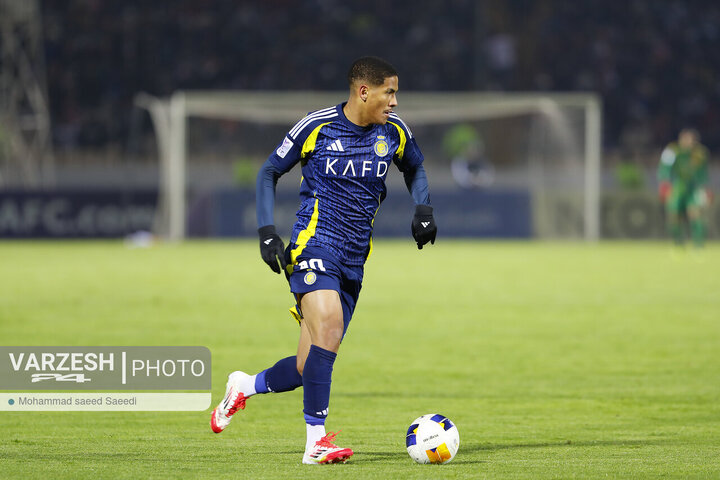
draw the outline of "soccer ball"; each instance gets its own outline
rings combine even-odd
[[[422,464],[441,464],[450,462],[457,453],[459,446],[459,435],[457,427],[445,415],[435,414],[428,414],[415,419],[407,430],[406,445],[408,453],[415,462]]]

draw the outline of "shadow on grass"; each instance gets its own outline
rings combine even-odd
[[[669,441],[660,439],[644,439],[642,440],[637,439],[633,440],[601,440],[579,441],[566,440],[562,441],[515,444],[477,444],[465,446],[461,445],[461,450],[473,452],[480,451],[490,451],[512,449],[556,448],[561,447],[581,447],[604,446],[623,446],[636,448],[642,446],[666,444]]]

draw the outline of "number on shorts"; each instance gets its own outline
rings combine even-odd
[[[322,271],[326,271],[325,267],[324,267],[322,259],[310,259],[309,261],[304,260],[297,264],[297,268],[300,270],[310,269]]]

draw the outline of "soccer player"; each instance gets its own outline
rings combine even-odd
[[[325,433],[325,422],[328,412],[333,365],[355,308],[363,280],[363,266],[372,249],[373,220],[386,194],[385,180],[392,162],[402,173],[416,206],[410,229],[419,249],[429,242],[434,243],[437,230],[429,197],[429,190],[421,152],[410,130],[392,110],[397,106],[398,74],[388,62],[376,57],[362,57],[353,63],[348,74],[350,92],[347,102],[310,113],[295,125],[260,169],[257,179],[257,214],[262,258],[276,274],[284,270],[297,304],[290,310],[300,325],[300,336],[296,355],[285,358],[253,376],[237,370],[229,375],[225,397],[211,414],[211,427],[217,434],[225,429],[238,409],[244,409],[246,400],[255,394],[288,391],[303,386],[303,409],[307,435],[303,464],[344,463],[353,453],[351,449],[338,447],[333,443],[334,433]],[[301,163],[303,177],[300,186],[300,205],[287,250],[276,232],[273,219],[275,187],[279,177]]]
[[[683,245],[685,237],[683,226],[683,216],[687,217],[693,242],[698,248],[703,245],[706,231],[704,214],[709,204],[710,194],[707,186],[708,182],[708,150],[699,143],[699,133],[693,129],[685,128],[679,134],[678,141],[670,143],[662,152],[658,172],[660,197],[665,206],[667,223],[669,231],[677,245]]]

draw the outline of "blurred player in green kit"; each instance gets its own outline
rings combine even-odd
[[[705,213],[710,202],[710,193],[708,189],[708,149],[699,143],[700,139],[697,130],[686,128],[679,133],[678,141],[671,143],[663,150],[658,171],[660,197],[665,206],[668,228],[676,244],[681,246],[685,240],[684,218],[686,218],[694,245],[700,248],[704,242],[706,229],[705,220]]]

